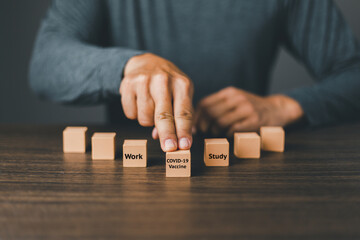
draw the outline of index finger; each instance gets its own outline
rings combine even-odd
[[[177,149],[177,139],[176,135],[174,118],[172,104],[172,95],[170,89],[170,83],[167,75],[160,75],[153,77],[155,78],[150,87],[150,91],[155,105],[155,109],[154,116],[155,126],[158,132],[159,137],[162,150],[166,152],[173,151]]]
[[[192,103],[193,89],[191,81],[188,79],[180,78],[175,81],[173,89],[174,109],[175,124],[178,141],[178,145],[180,149],[190,149],[192,142],[193,115],[193,108]]]

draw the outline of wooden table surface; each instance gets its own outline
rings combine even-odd
[[[152,140],[148,144],[149,168],[122,168],[121,146],[124,139],[150,137],[150,130],[108,127],[90,127],[90,131],[99,130],[117,131],[118,156],[115,161],[91,161],[90,152],[83,154],[62,154],[62,131],[65,126],[0,126],[0,239],[184,239],[360,239],[360,124],[348,124],[343,126],[287,131],[285,153],[262,153],[262,158],[255,160],[241,160],[231,156],[231,167],[203,167],[203,137],[196,137],[192,152],[193,177],[189,178],[165,178],[165,160],[157,142]]]

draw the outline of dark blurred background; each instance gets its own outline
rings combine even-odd
[[[89,123],[105,123],[105,109],[103,106],[87,107],[76,107],[64,106],[39,100],[30,90],[27,79],[28,65],[31,54],[34,41],[40,21],[44,15],[51,0],[34,0],[30,1],[18,0],[0,0],[0,123],[70,123],[75,124],[84,122]],[[286,52],[281,51],[275,68],[273,73],[270,93],[281,92],[279,91],[313,83],[311,78],[303,67],[292,59]],[[335,0],[358,38],[360,38],[360,0]]]

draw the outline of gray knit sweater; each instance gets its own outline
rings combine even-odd
[[[285,93],[299,102],[304,110],[310,125],[321,125],[359,117],[360,113],[360,50],[359,45],[352,32],[339,11],[332,1],[323,0],[150,0],[54,0],[41,25],[36,42],[30,66],[30,85],[41,97],[62,103],[81,104],[116,103],[110,115],[114,115],[121,111],[119,103],[119,88],[125,63],[133,56],[145,52],[151,52],[172,61],[193,80],[195,87],[195,102],[207,95],[231,85],[262,95],[266,94],[269,83],[269,76],[280,47],[284,47],[300,61],[304,64],[317,82],[314,86],[299,88]]]

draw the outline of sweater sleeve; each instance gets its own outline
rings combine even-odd
[[[122,47],[106,47],[108,38],[107,29],[109,24],[106,21],[106,1],[94,0],[54,0],[45,17],[42,23],[38,33],[30,65],[29,78],[31,88],[42,98],[63,103],[87,105],[101,103],[119,95],[119,87],[125,65],[130,58],[144,52]]]
[[[286,48],[301,62],[305,65],[316,81],[315,85],[299,88],[284,93],[298,101],[303,108],[308,123],[313,126],[329,124],[360,117],[360,50],[359,45],[354,35],[344,19],[336,5],[331,1],[296,0],[286,1],[284,19],[284,31],[283,42]]]

